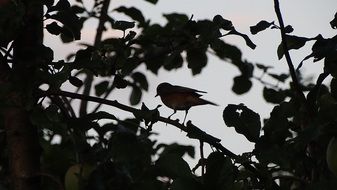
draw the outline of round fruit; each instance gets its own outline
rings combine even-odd
[[[91,173],[95,168],[93,165],[87,164],[76,164],[72,166],[71,166],[66,173],[65,178],[65,190],[80,190],[80,186],[84,185],[85,184],[80,184],[80,179],[82,179],[81,181],[82,183],[89,178],[89,177]]]

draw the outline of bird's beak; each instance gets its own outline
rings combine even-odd
[[[159,95],[157,94],[154,96],[157,97]]]

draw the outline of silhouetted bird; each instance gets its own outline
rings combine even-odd
[[[202,95],[198,93],[206,93],[206,92],[190,88],[180,86],[172,85],[168,83],[164,82],[166,83],[162,83],[157,86],[157,93],[156,98],[159,94],[163,103],[168,107],[174,110],[174,113],[169,116],[168,118],[175,114],[177,110],[185,110],[185,116],[183,122],[184,123],[187,115],[190,108],[194,106],[209,104],[214,105],[218,105],[216,104],[211,102],[200,98]]]

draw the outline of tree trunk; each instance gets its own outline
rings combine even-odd
[[[11,179],[11,185],[12,189],[17,190],[34,190],[39,189],[39,176],[36,174],[39,170],[39,149],[38,138],[36,129],[30,124],[28,115],[26,111],[22,108],[18,107],[7,108],[4,115],[5,119],[5,126],[7,141],[9,152]]]
[[[39,58],[39,53],[38,48],[42,47],[43,39],[43,8],[41,0],[23,0],[25,7],[25,15],[23,25],[13,43],[13,63],[12,68],[2,65],[0,72],[0,85],[3,84],[10,86],[10,91],[6,99],[7,106],[1,114],[3,115],[5,128],[9,162],[11,176],[10,177],[11,189],[18,190],[35,190],[40,188],[40,182],[38,173],[40,169],[40,149],[37,129],[31,123],[29,117],[29,111],[27,111],[27,102],[32,102],[32,94],[34,90],[34,71]]]

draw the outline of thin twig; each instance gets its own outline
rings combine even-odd
[[[265,86],[268,86],[276,89],[280,89],[280,87],[279,86],[268,82],[263,80],[262,77],[258,77],[254,76],[252,78],[258,81]]]
[[[202,178],[204,176],[205,172],[204,162],[205,158],[204,155],[204,151],[203,146],[204,148],[204,142],[200,140],[199,143],[200,141],[200,157],[202,158],[200,158],[202,161],[201,168],[201,172]]]
[[[280,9],[279,2],[278,0],[274,0],[274,4],[275,12],[277,16],[279,22],[281,35],[282,42],[282,46],[284,51],[284,53],[289,70],[294,86],[295,89],[303,105],[305,104],[306,100],[305,96],[302,90],[301,91],[301,86],[299,83],[294,66],[291,58],[289,52],[288,44],[287,42],[285,28],[282,16]]]

